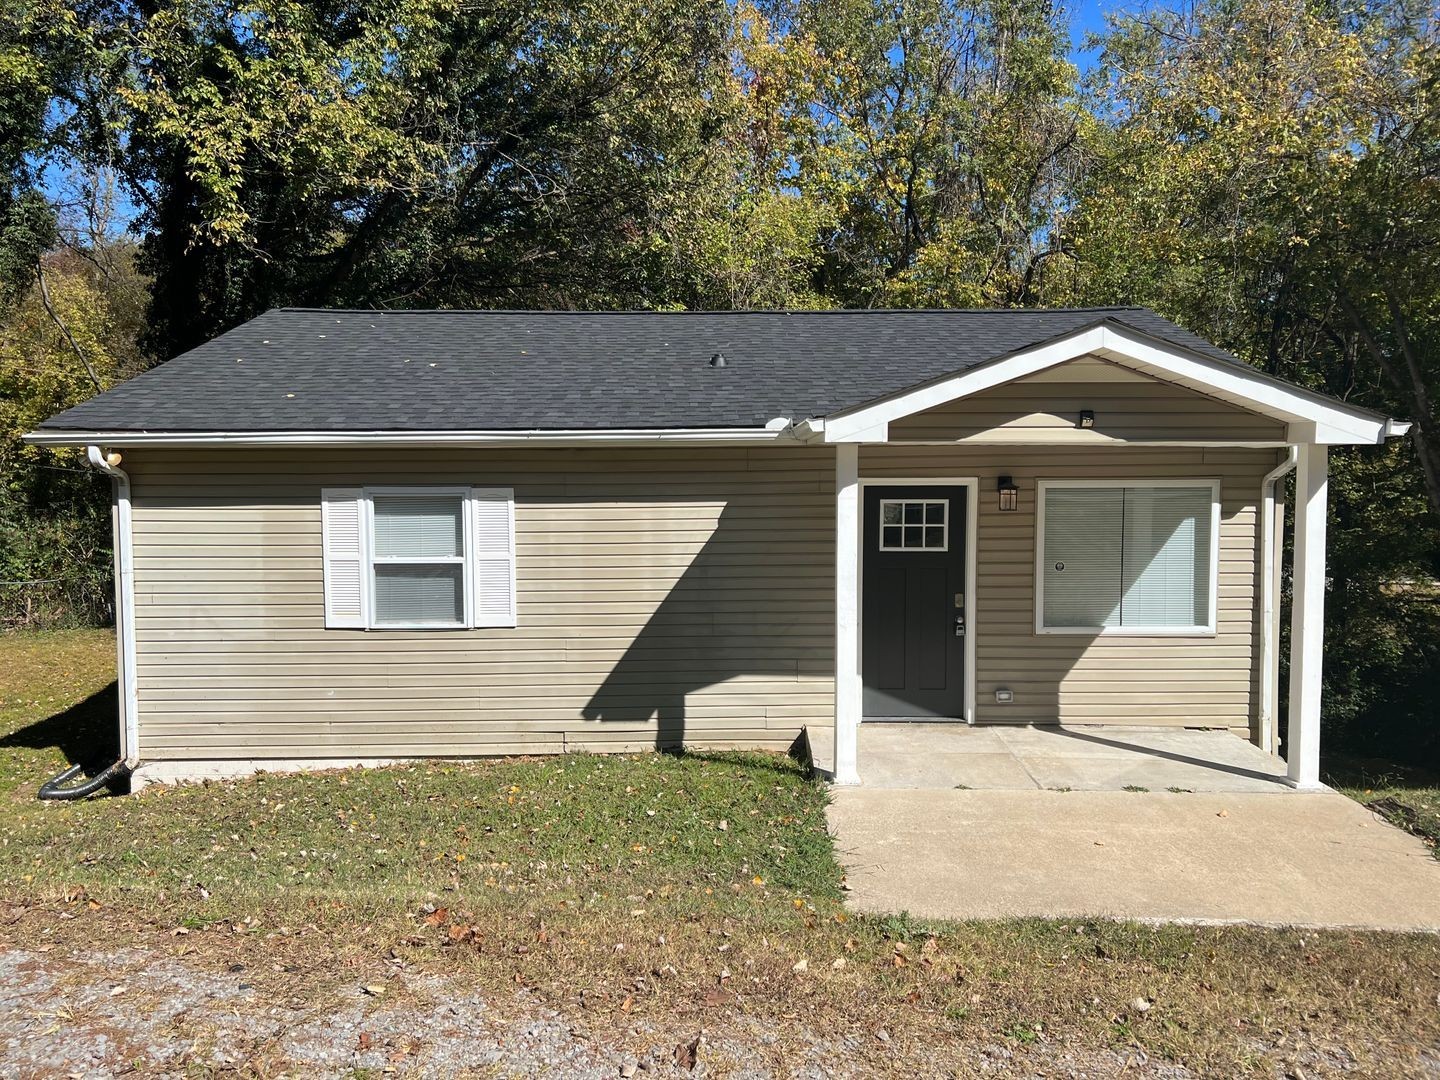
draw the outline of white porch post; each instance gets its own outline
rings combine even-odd
[[[1324,617],[1325,557],[1328,473],[1328,447],[1316,443],[1300,446],[1296,479],[1289,701],[1286,755],[1288,781],[1297,788],[1318,788]]]
[[[836,445],[835,486],[836,490],[835,671],[835,744],[834,779],[837,784],[858,785],[857,749],[861,702],[859,619],[859,525],[860,520],[859,447],[854,443],[840,443]]]

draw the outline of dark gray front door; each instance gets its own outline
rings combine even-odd
[[[963,718],[966,542],[966,488],[946,485],[905,487],[867,486],[864,490],[862,613],[863,715],[868,718]]]

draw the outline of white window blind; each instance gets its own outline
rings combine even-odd
[[[377,562],[374,569],[376,624],[464,624],[463,565],[408,565]]]
[[[466,625],[465,598],[464,496],[457,492],[376,493],[371,496],[374,559],[374,625]]]
[[[322,508],[326,626],[340,628],[451,628],[516,626],[513,488],[416,488],[329,488],[322,490]]]
[[[464,547],[463,534],[462,499],[457,495],[377,495],[373,497],[375,550],[376,557],[401,557],[462,556]]]
[[[1044,623],[1050,627],[1106,627],[1120,624],[1121,576],[1119,564],[1123,526],[1123,490],[1116,488],[1055,488],[1046,491],[1044,533]]]
[[[1210,551],[1211,489],[1193,486],[1173,488],[1125,488],[1124,537],[1121,568],[1124,592],[1121,603],[1121,625],[1141,627],[1171,627],[1204,626],[1208,621]]]
[[[1164,486],[1134,485],[1045,485],[1041,529],[1040,580],[1042,596],[1041,625],[1047,629],[1093,629],[1124,628],[1168,630],[1208,630],[1212,618],[1214,519],[1214,486],[1205,484]]]

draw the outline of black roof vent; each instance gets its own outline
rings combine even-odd
[[[709,366],[717,368],[722,368],[727,366],[727,360],[723,353],[717,352],[712,355],[709,361]]]

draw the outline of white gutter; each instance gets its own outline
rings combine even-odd
[[[825,419],[812,417],[796,422],[791,429],[792,437],[800,441],[807,442],[813,441],[822,437],[825,429]]]
[[[1278,654],[1279,622],[1278,585],[1281,545],[1277,543],[1278,535],[1275,518],[1277,483],[1297,466],[1299,445],[1291,445],[1285,459],[1262,478],[1260,527],[1261,539],[1260,572],[1261,578],[1261,613],[1259,717],[1261,747],[1272,754],[1278,752]]]
[[[24,443],[43,446],[104,445],[133,446],[195,446],[218,445],[250,447],[307,445],[328,446],[479,446],[517,444],[580,445],[599,443],[634,445],[677,443],[704,445],[792,440],[789,418],[777,417],[762,428],[584,429],[504,431],[491,430],[416,432],[390,431],[315,431],[253,432],[207,431],[192,432],[128,431],[81,432],[36,430],[24,435]]]
[[[132,769],[139,763],[138,718],[138,696],[136,682],[136,657],[134,627],[134,594],[131,493],[130,477],[119,465],[122,455],[115,453],[105,454],[99,445],[90,444],[86,449],[90,465],[112,478],[115,512],[114,537],[116,580],[117,674],[119,689],[121,756]]]

